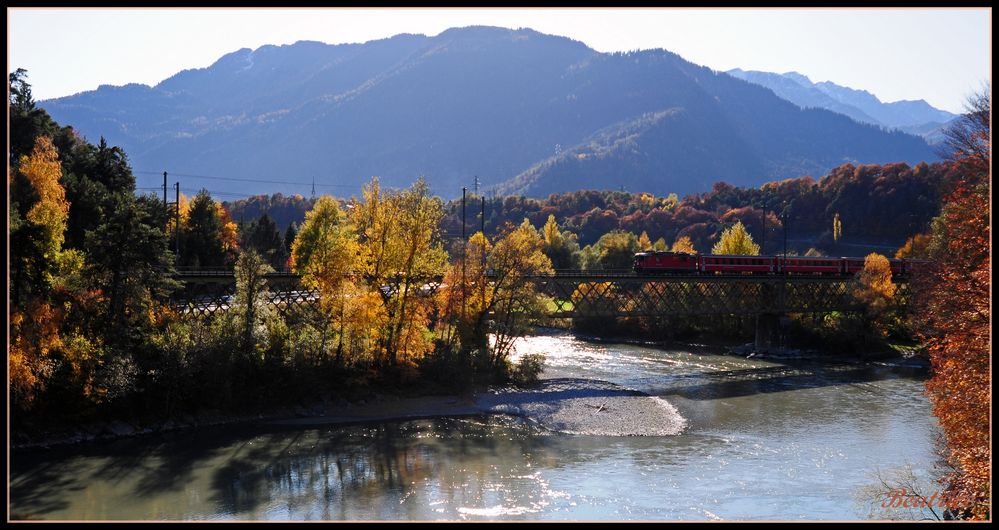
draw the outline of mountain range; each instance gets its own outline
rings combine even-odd
[[[959,116],[934,107],[923,100],[907,100],[885,103],[868,91],[850,88],[827,81],[814,84],[808,77],[796,72],[778,73],[732,69],[728,74],[773,90],[776,95],[803,108],[821,108],[849,116],[856,121],[899,130],[924,137],[931,145],[942,141],[942,128]]]
[[[841,163],[929,162],[937,157],[922,138],[822,108],[803,108],[758,85],[690,62],[666,50],[650,50],[626,53],[598,53],[578,41],[529,30],[480,27],[454,28],[432,37],[406,34],[360,44],[331,45],[304,41],[289,45],[242,49],[224,56],[209,67],[182,71],[156,85],[101,86],[96,90],[38,103],[62,124],[69,124],[93,142],[100,136],[124,148],[139,175],[168,171],[180,178],[184,192],[202,187],[231,196],[273,192],[306,193],[313,178],[319,193],[350,196],[375,174],[385,186],[406,187],[418,176],[425,176],[436,194],[454,198],[476,178],[490,191],[541,196],[554,192],[590,188],[684,194],[705,191],[719,179],[741,187],[808,174],[819,176]]]

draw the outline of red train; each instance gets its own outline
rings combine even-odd
[[[865,259],[853,257],[763,256],[723,255],[694,255],[682,253],[659,251],[635,253],[633,265],[635,272],[641,274],[802,274],[829,275],[851,275],[863,270]],[[908,274],[922,267],[926,262],[922,260],[898,259],[889,259],[893,275],[899,276]]]

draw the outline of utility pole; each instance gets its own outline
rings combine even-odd
[[[167,173],[165,170],[163,173],[163,197],[165,213],[164,222],[164,231],[166,231],[169,219],[168,209],[167,192]]]
[[[481,252],[481,268],[480,272],[481,276],[480,281],[480,299],[484,301],[485,299],[485,291],[486,257],[485,247],[484,243]],[[483,242],[485,242],[484,224],[485,220],[485,197],[481,196],[481,201],[480,226],[483,238]]]
[[[180,190],[179,181],[175,183],[176,205],[175,228],[175,259],[178,266],[180,262],[180,240],[179,236],[180,222],[180,204],[179,200]]]
[[[764,203],[763,210],[762,235],[761,240],[761,255],[766,255],[765,243],[766,241],[766,223],[767,217],[766,206]]]
[[[474,176],[473,187],[473,193],[478,196],[479,180],[478,178],[476,174],[476,176]]]
[[[784,248],[783,253],[785,262],[786,262],[787,252],[788,230],[788,226],[789,216],[786,207],[782,215],[784,234]],[[786,271],[786,265],[785,267],[785,273]]]
[[[467,284],[466,279],[466,252],[467,248],[466,233],[466,196],[467,188],[463,186],[462,191],[462,254],[462,319],[464,322],[466,311]]]
[[[313,175],[312,179],[311,196],[312,199],[315,199],[315,178]]]

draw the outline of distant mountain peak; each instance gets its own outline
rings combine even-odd
[[[809,86],[813,84],[810,79],[806,76],[795,71],[790,71],[783,74],[783,76],[798,82],[805,86]]]
[[[794,71],[782,74],[734,69],[727,73],[739,78],[769,88],[779,96],[803,108],[822,108],[848,116],[857,121],[886,127],[907,130],[931,130],[942,124],[954,119],[956,115],[933,107],[924,100],[905,100],[886,103],[867,90],[848,87],[829,81],[814,83],[806,76]],[[785,81],[795,82],[800,88],[788,86]],[[930,132],[930,136],[939,136],[937,132]]]

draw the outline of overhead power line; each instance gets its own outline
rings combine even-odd
[[[307,186],[314,186],[358,189],[360,186],[337,184],[325,184],[318,182],[305,182],[253,179],[207,175],[185,174],[171,172],[170,176],[216,180],[273,184],[283,184]],[[162,172],[139,170],[133,170],[134,173],[161,175]]]

